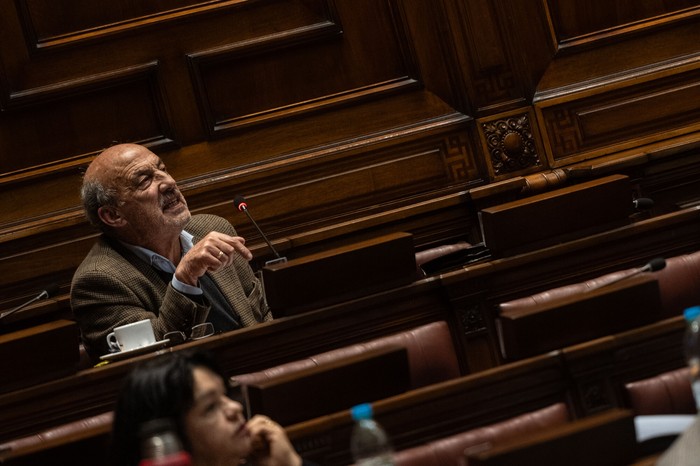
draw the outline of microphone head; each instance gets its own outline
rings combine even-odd
[[[238,210],[242,212],[246,210],[247,210],[247,204],[246,204],[244,196],[240,195],[236,195],[234,198],[234,205]]]
[[[638,198],[633,201],[633,205],[635,209],[649,209],[653,207],[654,203],[653,199],[647,198]]]
[[[59,290],[59,285],[56,283],[52,283],[47,286],[45,290],[49,297],[55,295]]]
[[[660,257],[650,260],[647,266],[651,272],[655,272],[656,271],[661,270],[666,267],[666,262],[664,258]]]
[[[59,289],[59,285],[56,283],[50,283],[41,293],[39,299],[46,299],[58,293]]]

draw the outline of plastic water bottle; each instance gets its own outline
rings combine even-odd
[[[393,455],[393,450],[386,433],[383,429],[373,418],[373,412],[371,404],[367,403],[351,407],[352,418],[356,421],[351,436],[351,452],[354,460],[357,466],[394,466]]]
[[[685,309],[684,316],[687,323],[684,345],[686,358],[690,371],[692,388],[698,410],[700,413],[700,306],[696,306]]]
[[[191,457],[183,448],[179,438],[175,431],[173,423],[170,419],[156,419],[143,424],[139,432],[141,439],[141,446],[142,458],[138,466],[192,466]]]

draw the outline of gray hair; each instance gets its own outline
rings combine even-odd
[[[100,218],[98,213],[98,209],[103,206],[118,206],[119,202],[117,189],[113,187],[106,187],[101,183],[94,179],[84,179],[81,189],[81,196],[82,204],[85,215],[90,223],[94,226],[105,232],[109,232],[109,229]]]

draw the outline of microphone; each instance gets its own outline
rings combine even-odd
[[[277,258],[266,262],[265,265],[269,265],[277,263],[282,263],[287,262],[287,258],[280,256],[266,236],[250,214],[248,210],[248,207],[244,197],[241,195],[236,195],[234,198],[234,206],[240,211],[245,213],[267,244],[276,257]]]
[[[642,267],[636,269],[630,273],[617,277],[611,281],[602,283],[592,287],[587,290],[589,292],[600,288],[609,286],[622,280],[628,279],[642,273],[647,272],[655,272],[661,270],[666,267],[666,262],[664,258],[660,257],[651,260],[646,264]]]
[[[640,198],[633,200],[633,207],[636,209],[647,210],[653,207],[654,206],[654,202],[652,199],[648,198]]]
[[[20,310],[37,301],[42,299],[46,299],[56,294],[59,290],[59,285],[56,283],[50,283],[43,291],[33,298],[17,307],[9,311],[0,314],[0,320]]]

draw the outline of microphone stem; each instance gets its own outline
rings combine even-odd
[[[647,265],[643,267],[638,269],[637,269],[632,272],[628,274],[619,276],[612,280],[608,282],[601,283],[588,289],[588,292],[596,290],[600,288],[609,286],[623,280],[630,278],[639,274],[650,270]]]
[[[281,257],[275,249],[271,243],[250,214],[247,209],[243,209],[243,210],[250,220],[254,225],[271,250],[278,259],[282,258]]]
[[[11,310],[4,313],[0,314],[0,320],[18,311],[43,298],[48,297],[48,293],[44,291],[32,299],[18,306]]]

